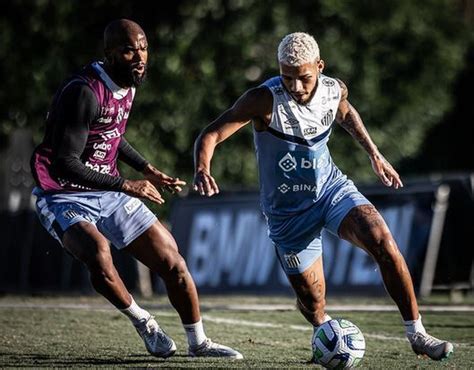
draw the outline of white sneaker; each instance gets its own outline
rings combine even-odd
[[[140,321],[135,327],[138,333],[143,340],[145,344],[146,348],[150,354],[158,357],[165,358],[172,356],[176,350],[176,346],[173,340],[162,330],[152,315],[148,318]]]
[[[443,341],[425,333],[417,332],[409,338],[413,351],[418,355],[426,355],[434,360],[442,360],[448,358],[453,352],[453,345],[447,341]]]
[[[203,343],[198,346],[194,347],[190,347],[188,351],[189,356],[194,357],[222,357],[234,359],[243,359],[243,355],[237,351],[229,347],[212,342],[208,337]]]

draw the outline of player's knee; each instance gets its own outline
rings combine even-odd
[[[95,253],[91,253],[87,259],[86,264],[91,272],[100,272],[104,274],[108,274],[108,273],[113,267],[113,261],[108,244],[100,242],[95,246]]]
[[[163,278],[170,280],[174,282],[183,283],[188,273],[187,265],[183,257],[178,253],[177,253],[173,255],[173,257],[168,259],[167,264],[168,265],[165,270]]]

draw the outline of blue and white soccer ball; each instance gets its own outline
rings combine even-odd
[[[366,346],[364,336],[358,327],[348,320],[342,319],[333,319],[319,326],[313,335],[312,341],[313,361],[317,364],[321,365],[326,368],[333,369],[345,369],[355,367],[362,359],[364,355]]]

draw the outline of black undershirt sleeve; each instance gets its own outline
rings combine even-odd
[[[55,130],[60,130],[53,137],[53,146],[56,150],[56,155],[53,165],[55,171],[58,176],[75,183],[95,189],[120,191],[125,180],[123,178],[97,172],[87,167],[80,159],[85,147],[89,132],[89,125],[97,117],[99,108],[97,100],[93,92],[87,85],[78,83],[73,83],[64,90],[58,102]]]
[[[145,159],[143,157],[139,152],[132,147],[124,137],[122,137],[118,148],[119,152],[118,158],[137,171],[142,172],[145,168],[149,162]]]

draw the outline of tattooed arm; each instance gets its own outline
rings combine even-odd
[[[377,147],[372,140],[364,125],[360,116],[355,108],[350,103],[347,98],[348,96],[348,90],[346,86],[342,81],[338,80],[341,87],[341,98],[336,116],[336,120],[353,138],[359,142],[369,155],[374,172],[386,186],[392,186],[396,189],[403,186],[399,175],[391,165],[383,156],[379,151]]]

